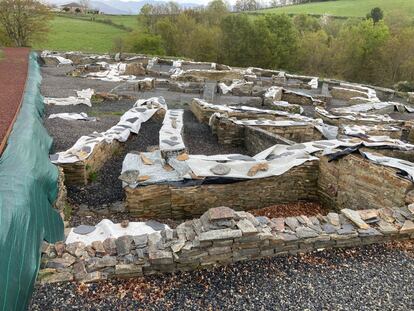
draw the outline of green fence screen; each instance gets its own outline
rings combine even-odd
[[[30,53],[28,76],[21,108],[8,140],[8,144],[0,159],[0,310],[25,310],[33,290],[34,284],[39,267],[41,243],[44,240],[51,242],[55,242],[63,239],[63,221],[52,205],[57,195],[57,183],[58,173],[57,169],[49,160],[48,156],[52,143],[52,139],[48,134],[42,123],[42,116],[44,112],[44,105],[40,90],[41,76],[36,53]]]

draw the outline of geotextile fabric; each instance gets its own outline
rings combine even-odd
[[[52,145],[52,139],[48,134],[42,123],[42,117],[44,110],[43,100],[39,89],[41,77],[36,53],[30,53],[29,69],[21,108],[8,140],[8,144],[0,159],[0,310],[25,310],[31,296],[39,267],[42,241],[44,240],[53,243],[64,239],[64,229],[63,222],[59,214],[52,206],[56,198],[58,190],[58,170],[49,160],[49,151]]]

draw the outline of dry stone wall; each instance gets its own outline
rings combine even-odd
[[[184,222],[175,229],[165,229],[148,235],[130,236],[123,236],[116,239],[108,238],[102,242],[97,241],[88,246],[78,242],[69,244],[59,243],[53,244],[44,244],[42,251],[43,256],[38,281],[42,283],[76,280],[86,282],[92,282],[114,277],[129,277],[176,271],[186,271],[260,258],[308,252],[328,248],[340,248],[414,238],[414,205],[398,209],[390,209],[386,208],[357,211],[345,209],[338,213],[308,217],[304,215],[296,217],[278,218],[256,217],[246,212],[238,212],[226,207],[211,208],[199,218]]]
[[[246,149],[249,155],[253,156],[261,152],[266,149],[271,147],[277,144],[284,144],[291,145],[296,143],[276,134],[274,134],[260,128],[251,126],[246,126],[244,130],[245,134],[244,146]]]
[[[221,205],[224,201],[228,206],[237,210],[247,210],[265,207],[275,204],[289,203],[300,201],[318,201],[318,195],[317,183],[318,177],[318,161],[309,161],[301,165],[293,168],[282,175],[265,178],[239,181],[223,184],[208,184],[196,186],[188,186],[178,187],[171,185],[152,185],[134,188],[126,187],[126,208],[132,214],[139,217],[154,218],[170,218],[179,219],[197,217],[201,215],[210,208]]]
[[[247,134],[245,125],[236,124],[226,117],[216,117],[211,120],[210,125],[214,133],[217,135],[218,141],[221,145],[228,146],[244,146],[249,143],[246,141],[251,138]],[[277,135],[291,141],[298,143],[320,140],[324,138],[322,134],[311,124],[304,125],[295,125],[279,126],[257,125],[255,127],[267,131],[268,133]],[[265,150],[263,149],[258,152]]]
[[[347,208],[360,210],[385,207],[389,208],[402,207],[405,203],[407,194],[413,189],[413,183],[409,180],[398,176],[398,170],[376,164],[358,155],[352,154],[334,161],[329,162],[328,157],[321,157],[319,163],[319,178],[318,183],[320,200],[325,205],[331,208],[338,209]]]

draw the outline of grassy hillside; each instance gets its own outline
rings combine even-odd
[[[291,6],[280,8],[261,10],[257,12],[270,13],[286,13],[299,14],[303,13],[308,14],[328,14],[337,16],[358,17],[364,17],[373,7],[380,7],[386,13],[399,10],[414,16],[414,0],[337,0],[335,1],[321,2],[298,5]]]
[[[104,53],[110,51],[113,46],[113,41],[115,38],[123,36],[128,33],[124,30],[106,24],[78,19],[67,18],[58,16],[51,21],[51,30],[46,41],[38,43],[34,45],[34,49],[44,49],[70,51],[73,50],[89,52],[97,52]]]
[[[106,19],[110,19],[114,24],[123,25],[130,28],[134,29],[138,27],[138,20],[137,15],[98,15],[97,18],[102,20]]]

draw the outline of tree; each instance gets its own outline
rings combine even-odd
[[[49,8],[45,5],[35,0],[0,0],[0,25],[7,36],[14,45],[19,47],[28,46],[34,42],[34,41],[44,39],[49,29],[48,26],[49,22],[52,17]]]
[[[162,46],[162,40],[160,36],[145,33],[137,32],[132,32],[126,40],[126,43],[128,51],[134,53],[140,53],[152,55],[165,55],[165,51]]]
[[[383,61],[380,56],[382,47],[388,40],[390,35],[388,27],[382,21],[375,24],[372,19],[362,21],[355,25],[347,26],[342,28],[338,37],[335,39],[332,47],[336,54],[335,55],[337,67],[337,74],[342,77],[348,80],[370,83],[377,81],[378,77],[383,74],[384,66]]]
[[[368,15],[367,13],[367,18],[370,19],[371,19],[376,23],[383,19],[384,15],[382,9],[378,7],[374,7]]]
[[[245,11],[252,11],[256,10],[260,8],[260,5],[258,1],[254,0],[237,0],[234,7],[236,11],[240,12]]]
[[[211,25],[219,25],[221,21],[225,16],[229,14],[229,10],[225,2],[221,0],[212,0],[207,6],[204,12],[208,23]]]

